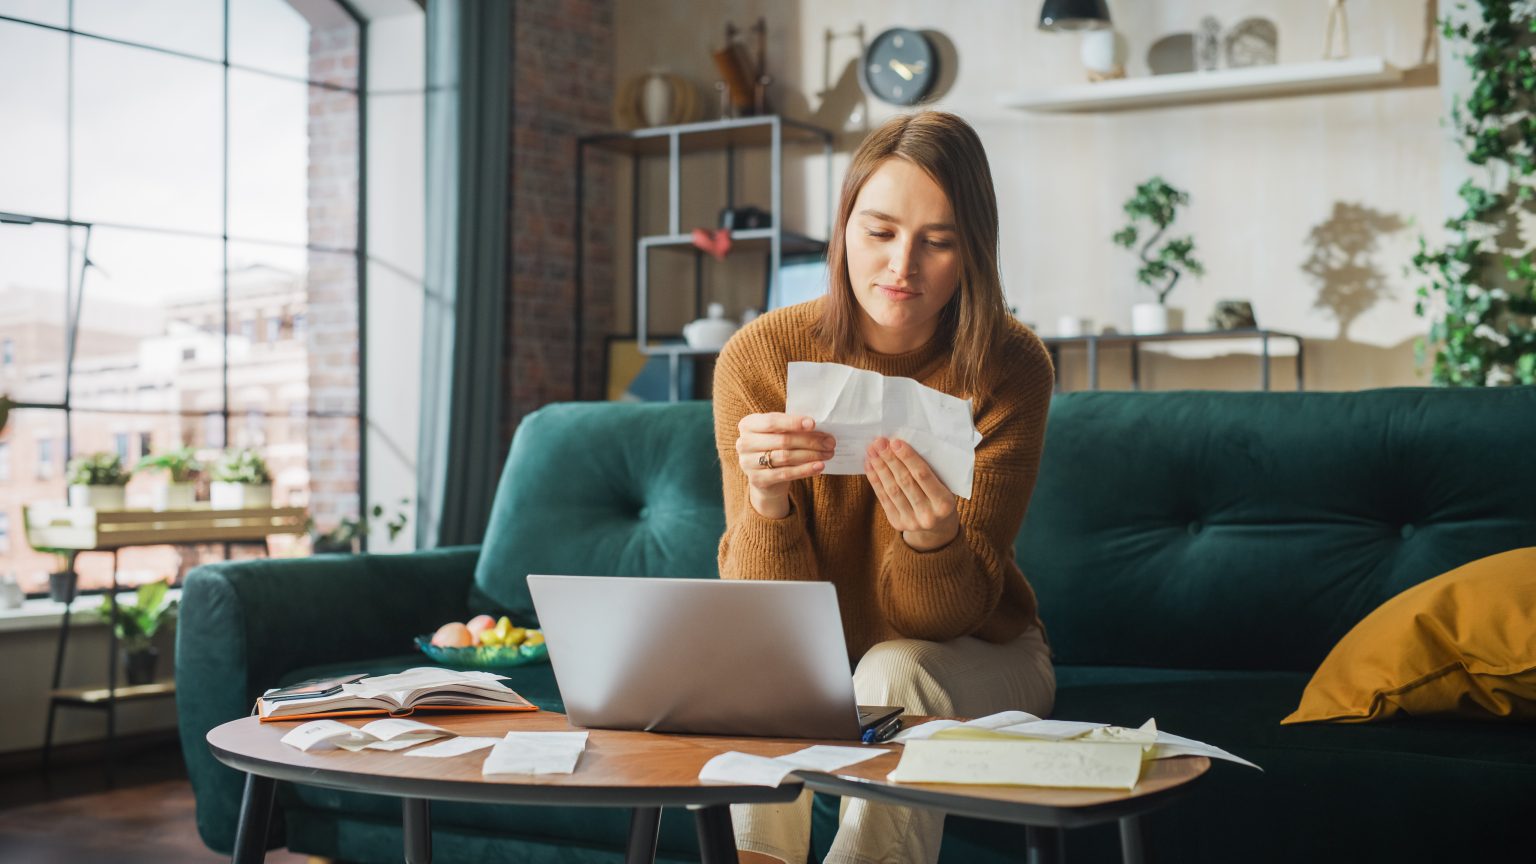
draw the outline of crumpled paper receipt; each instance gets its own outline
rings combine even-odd
[[[982,437],[975,428],[971,403],[905,378],[888,376],[835,363],[795,362],[788,363],[786,412],[811,417],[819,431],[833,435],[837,441],[835,456],[825,462],[825,475],[863,475],[866,450],[877,437],[898,438],[914,447],[947,487],[961,498],[971,498],[976,448]]]
[[[509,732],[495,744],[483,763],[482,774],[573,774],[580,756],[586,748],[589,733],[582,732]]]

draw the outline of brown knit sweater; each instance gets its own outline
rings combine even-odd
[[[1024,326],[1011,321],[991,360],[995,383],[991,392],[972,400],[981,441],[976,450],[973,497],[957,501],[962,533],[951,543],[931,552],[915,552],[891,526],[865,476],[819,476],[793,483],[790,514],[783,519],[766,519],[749,504],[747,484],[735,448],[739,422],[746,414],[785,411],[788,362],[833,360],[812,334],[821,299],[765,314],[738,332],[719,354],[714,383],[715,434],[722,466],[727,527],[718,549],[721,578],[829,581],[836,586],[849,654],[854,663],[876,643],[901,637],[945,642],[968,634],[997,644],[1012,640],[1038,621],[1035,595],[1014,561],[1013,546],[1036,480],[1053,380],[1052,364],[1042,342]],[[947,339],[937,336],[926,345],[905,355],[869,355],[862,367],[890,376],[908,377],[951,394]]]

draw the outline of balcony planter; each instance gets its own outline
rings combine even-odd
[[[214,481],[210,484],[212,509],[245,509],[270,507],[272,500],[272,484],[250,484],[218,481]]]
[[[70,485],[68,491],[69,506],[88,508],[99,510],[126,510],[126,500],[124,487],[120,485]]]
[[[157,511],[190,509],[196,501],[195,490],[197,484],[189,482],[171,482],[155,488],[152,492],[152,508]]]

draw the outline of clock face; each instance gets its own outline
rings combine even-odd
[[[892,104],[908,106],[917,103],[930,93],[937,79],[937,54],[928,38],[919,32],[903,28],[893,28],[880,33],[870,44],[864,55],[860,77],[867,91],[875,97]]]

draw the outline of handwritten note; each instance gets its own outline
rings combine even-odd
[[[887,777],[894,782],[1040,786],[1080,788],[1132,789],[1139,778],[1143,755],[1141,747],[1118,743],[1063,742],[1034,740],[961,740],[936,738],[910,742],[905,746],[900,763]]]

